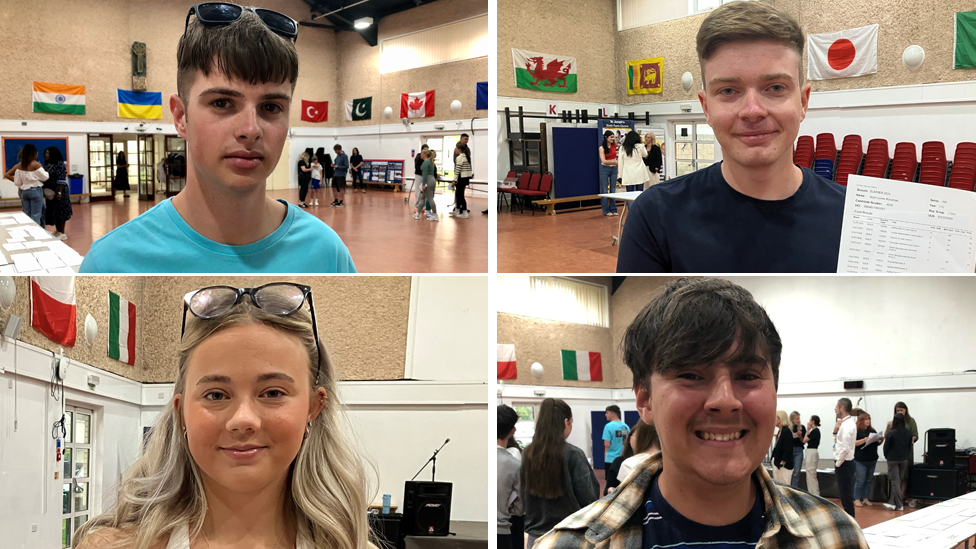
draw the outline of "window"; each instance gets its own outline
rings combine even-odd
[[[603,327],[608,327],[608,289],[604,286],[566,278],[552,277],[501,276],[497,278],[500,297],[498,311],[524,316]]]
[[[380,40],[380,74],[388,73],[462,60],[487,56],[492,42],[489,30],[488,14],[482,14],[465,20],[387,39]]]
[[[425,138],[425,142],[431,150],[437,152],[433,161],[438,174],[440,174],[447,179],[453,179],[454,175],[454,150],[457,144],[460,140],[460,135],[451,135],[439,137],[429,137]]]
[[[67,406],[65,412],[65,433],[63,463],[62,540],[62,549],[71,547],[73,533],[88,521],[90,503],[91,466],[93,458],[92,440],[93,436],[93,411]]]
[[[738,0],[617,0],[617,10],[618,30],[626,30],[656,23],[711,11],[723,4]]]
[[[675,155],[676,176],[681,176],[709,166],[718,160],[716,153],[716,143],[713,129],[706,123],[688,121],[690,122],[679,122],[674,124]]]
[[[534,434],[534,428],[535,420],[538,410],[538,405],[523,403],[521,404],[513,403],[513,408],[518,415],[518,420],[516,424],[516,431],[514,437],[523,450],[532,442]]]

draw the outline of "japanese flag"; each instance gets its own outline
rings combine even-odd
[[[431,90],[425,92],[407,93],[401,94],[401,99],[400,118],[421,118],[434,116],[435,91]]]
[[[832,33],[808,35],[808,80],[816,80],[853,77],[877,73],[877,43],[879,24]]]

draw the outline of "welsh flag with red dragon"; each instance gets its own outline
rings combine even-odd
[[[577,61],[575,57],[567,57],[521,50],[512,48],[516,84],[519,88],[553,92],[572,93],[577,92]]]

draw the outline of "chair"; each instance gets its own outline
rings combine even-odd
[[[892,166],[889,179],[910,182],[914,180],[916,170],[918,163],[916,154],[915,143],[896,143],[894,156],[892,160]]]
[[[809,169],[812,167],[815,153],[814,148],[814,141],[812,136],[798,136],[797,145],[794,154],[794,163],[800,167]]]
[[[846,187],[850,174],[856,174],[861,162],[862,156],[862,148],[861,137],[858,135],[850,135],[845,137],[843,147],[841,150],[836,173],[836,182]]]
[[[526,196],[529,191],[531,191],[533,184],[537,190],[539,188],[541,178],[541,174],[536,172],[524,172],[517,185],[517,189],[510,189],[509,192],[514,196],[518,196],[520,205],[520,213],[524,213],[524,203],[522,197]]]
[[[530,204],[530,209],[534,217],[534,208],[531,203],[533,199],[542,197],[549,198],[549,192],[551,191],[552,183],[552,176],[549,172],[541,175],[539,186],[535,189],[531,189],[523,192],[522,195],[528,199]]]

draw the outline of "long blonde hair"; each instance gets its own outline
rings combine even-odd
[[[308,153],[307,151],[303,151],[299,156],[299,160],[302,161],[308,162],[310,158]]]
[[[199,344],[219,331],[236,325],[262,324],[299,339],[309,355],[309,382],[313,392],[318,387],[324,388],[327,396],[323,410],[312,422],[308,435],[291,466],[286,502],[293,506],[284,513],[298,518],[298,536],[318,547],[345,549],[373,548],[367,518],[368,504],[375,494],[368,481],[367,468],[371,469],[375,479],[375,469],[353,445],[347,418],[337,395],[334,368],[323,343],[318,361],[310,314],[303,309],[284,317],[272,315],[244,300],[226,315],[210,321],[189,317],[180,349],[179,368],[173,394],[184,393],[188,359]],[[76,547],[88,536],[105,528],[116,528],[123,534],[115,545],[146,549],[183,524],[188,524],[191,539],[202,531],[207,505],[200,472],[190,452],[187,440],[182,434],[182,409],[178,410],[170,403],[156,421],[145,452],[128,470],[123,477],[115,508],[87,522],[74,536],[71,547]],[[318,365],[321,369],[319,384],[314,381]]]

